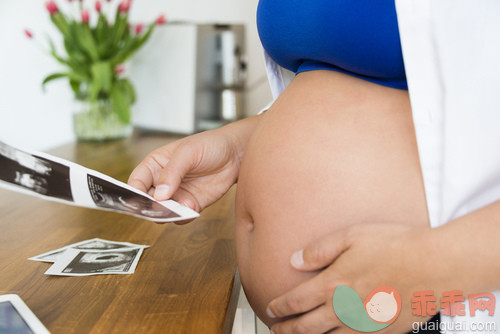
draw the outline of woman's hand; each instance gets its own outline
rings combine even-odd
[[[332,306],[332,300],[335,288],[341,284],[353,288],[363,301],[372,290],[381,286],[390,286],[399,292],[402,302],[401,312],[395,321],[386,328],[375,333],[404,333],[412,331],[415,323],[419,324],[428,320],[431,316],[426,317],[413,315],[412,300],[416,292],[431,291],[435,299],[435,310],[440,311],[440,300],[446,292],[460,290],[465,298],[472,293],[485,293],[499,290],[500,265],[498,259],[500,255],[500,244],[497,239],[500,234],[500,200],[453,220],[437,228],[418,228],[393,224],[360,224],[351,226],[326,236],[292,255],[291,264],[296,270],[313,272],[319,270],[316,276],[270,302],[267,314],[278,321],[271,327],[274,333],[323,333],[335,329],[335,333],[354,332],[342,323],[337,317]],[[474,279],[470,279],[470,273],[474,273]]]
[[[363,301],[371,291],[381,286],[390,286],[399,292],[402,302],[402,309],[396,321],[380,333],[403,333],[411,331],[413,322],[425,322],[431,317],[412,316],[411,300],[414,292],[434,289],[435,296],[439,296],[442,289],[436,280],[443,272],[443,266],[439,266],[438,257],[435,251],[441,249],[432,234],[433,230],[388,224],[374,224],[370,225],[354,225],[324,237],[292,255],[291,264],[296,270],[313,272],[319,270],[319,274],[285,294],[275,299],[268,304],[267,314],[278,321],[271,328],[274,333],[324,333],[334,329],[336,333],[355,333],[337,318],[332,305],[332,300],[335,289],[338,285],[345,285],[355,290]],[[448,263],[447,267],[454,267]]]
[[[160,201],[172,199],[198,212],[221,198],[237,180],[242,157],[248,141],[258,120],[259,116],[255,116],[215,130],[208,131],[187,137],[157,149],[149,154],[134,170],[129,177],[128,184],[148,193]]]

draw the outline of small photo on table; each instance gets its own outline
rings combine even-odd
[[[80,250],[69,248],[60,259],[49,268],[45,274],[49,275],[70,276],[85,276],[103,274],[133,274],[143,250],[143,248],[131,248],[120,250],[91,251]]]
[[[127,242],[123,242],[111,241],[103,239],[97,238],[91,239],[68,245],[58,249],[54,250],[29,258],[29,260],[44,262],[57,262],[61,258],[65,251],[71,248],[75,249],[86,250],[110,250],[114,249],[135,248],[140,247],[145,248],[150,247],[145,245],[140,245]]]

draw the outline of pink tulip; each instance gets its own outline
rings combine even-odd
[[[46,9],[49,11],[50,15],[53,15],[57,13],[58,12],[58,8],[55,2],[56,1],[51,0],[46,3]]]
[[[124,66],[122,65],[118,65],[115,69],[116,74],[120,74],[124,72]]]
[[[144,26],[144,24],[140,23],[136,25],[135,28],[135,34],[139,35],[143,30]]]
[[[83,23],[87,23],[89,22],[90,14],[89,16],[89,11],[86,9],[82,9],[81,14],[81,20]]]
[[[123,0],[119,5],[119,9],[121,13],[126,13],[128,12],[130,8],[131,2],[130,0]]]
[[[102,9],[101,2],[98,0],[95,3],[95,9],[99,14],[101,11],[101,7]]]
[[[32,37],[33,39],[33,35],[31,31],[27,29],[25,29],[24,32],[27,37],[31,39]]]
[[[166,18],[164,14],[161,14],[156,20],[156,24],[159,25],[165,24],[167,22]]]

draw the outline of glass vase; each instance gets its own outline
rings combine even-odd
[[[98,99],[94,101],[87,99],[75,99],[75,108],[73,114],[73,127],[77,140],[82,141],[104,141],[128,138],[132,133],[133,128],[130,122],[126,123],[122,121],[114,110],[110,100],[108,99]]]

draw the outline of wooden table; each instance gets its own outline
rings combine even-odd
[[[188,225],[158,224],[126,215],[70,206],[0,189],[0,294],[17,293],[52,333],[230,333],[240,288],[236,265],[234,241],[234,188],[214,205],[202,212],[202,216]],[[110,240],[150,245],[144,252],[133,275],[106,275],[82,277],[60,277],[43,275],[51,264],[26,260],[28,258],[73,243],[97,237]],[[48,152],[55,155],[109,175],[124,182],[132,170],[151,150],[177,138],[157,135],[134,135],[131,139],[105,143],[75,143],[66,145]]]

